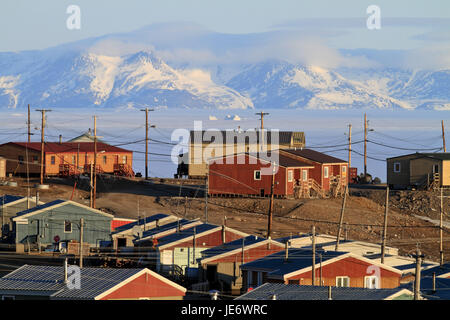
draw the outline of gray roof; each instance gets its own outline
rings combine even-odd
[[[450,153],[439,152],[435,153],[421,153],[417,152],[415,153],[409,154],[393,157],[387,158],[387,160],[392,159],[415,156],[414,158],[416,159],[419,158],[430,158],[438,160],[450,160]]]
[[[50,292],[51,298],[56,299],[93,299],[100,294],[108,290],[129,278],[144,269],[103,268],[95,268],[85,267],[81,269],[81,280],[80,278],[81,289],[69,289],[64,283],[64,266],[48,266],[24,265],[0,279],[0,290],[5,291],[7,290],[37,292]]]
[[[37,211],[49,208],[67,201],[68,200],[62,200],[58,199],[60,200],[55,200],[42,205],[39,205],[34,207],[17,213],[17,214],[15,215],[20,216]]]
[[[266,283],[242,295],[234,300],[272,300],[273,295],[275,295],[277,300],[328,300],[328,286],[313,286],[292,284],[272,283]],[[384,300],[404,289],[403,288],[387,289],[371,289],[347,287],[332,287],[331,294],[333,300]]]

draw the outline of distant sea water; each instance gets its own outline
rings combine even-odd
[[[331,155],[344,160],[348,160],[348,143],[349,125],[352,124],[352,148],[351,165],[358,168],[358,173],[362,172],[364,167],[363,155],[364,151],[364,113],[367,114],[368,123],[367,164],[368,172],[374,177],[379,177],[382,181],[386,181],[386,158],[417,152],[435,152],[442,148],[442,135],[441,120],[444,120],[445,128],[450,144],[450,113],[445,111],[417,110],[413,111],[401,110],[302,110],[296,109],[236,110],[171,109],[155,108],[154,112],[149,112],[149,125],[156,127],[149,129],[149,176],[154,177],[172,177],[176,171],[176,165],[171,159],[172,148],[180,141],[172,141],[172,135],[177,129],[192,130],[196,121],[204,129],[237,129],[246,130],[260,127],[260,116],[255,113],[263,111],[269,114],[264,117],[264,128],[270,130],[305,131],[306,147]],[[144,175],[145,161],[145,113],[137,109],[124,108],[118,109],[85,108],[75,109],[53,108],[47,115],[45,132],[47,141],[59,141],[59,134],[66,141],[84,133],[94,126],[93,116],[97,115],[97,136],[106,143],[134,151],[133,170]],[[27,110],[0,109],[0,144],[12,141],[27,141]],[[41,113],[32,109],[31,119],[33,136],[31,141],[40,141]]]

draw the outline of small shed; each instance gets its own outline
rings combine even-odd
[[[387,158],[387,182],[391,189],[408,189],[415,188],[426,189],[440,187],[450,187],[450,153],[415,153],[391,158]]]

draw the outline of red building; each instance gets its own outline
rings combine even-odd
[[[315,258],[315,284],[325,286],[350,287],[379,288],[395,288],[399,286],[402,274],[403,272],[392,267],[352,253],[344,252],[327,251],[317,250]],[[243,279],[245,288],[255,287],[267,282],[278,282],[289,284],[312,285],[312,251],[303,249],[290,249],[287,251],[282,251],[252,262],[242,265]]]
[[[209,165],[208,192],[211,195],[240,195],[267,196],[271,195],[272,176],[269,161],[259,158],[251,154],[246,153],[226,156],[217,161],[217,159],[211,160]],[[278,197],[293,197],[298,186],[300,190],[309,189],[309,170],[314,168],[314,165],[293,157],[282,154],[278,154],[278,162],[276,162],[277,171],[275,175],[274,195]]]
[[[48,176],[65,175],[73,175],[81,173],[90,173],[90,165],[94,163],[95,148],[93,142],[63,142],[59,143],[47,142],[44,147],[44,175]],[[40,174],[41,160],[41,142],[10,142],[5,144],[0,145],[0,155],[7,159],[6,166],[6,172],[19,175],[26,175],[28,170],[30,175],[36,175]],[[96,172],[130,176],[134,175],[132,169],[133,159],[133,155],[132,151],[109,145],[101,142],[97,142],[97,147]]]
[[[244,263],[250,262],[280,251],[284,249],[285,245],[277,241],[251,235],[244,238],[228,242],[220,246],[209,249],[202,252],[202,258],[199,262],[200,266],[199,280],[203,282],[207,282],[208,286],[207,290],[214,289],[218,289],[222,292],[226,292],[232,294],[237,294],[241,292],[242,286],[242,278],[240,270],[240,265]]]
[[[314,180],[310,187],[317,189],[318,193],[325,192],[332,192],[336,195],[342,192],[348,183],[348,162],[310,149],[289,149],[287,150],[279,150],[280,154],[305,162],[314,167],[309,170],[310,178]]]

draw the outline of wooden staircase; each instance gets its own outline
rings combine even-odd
[[[322,188],[315,180],[310,178],[309,181],[309,188],[315,191],[319,197],[325,198],[326,197],[325,192]]]
[[[134,177],[134,172],[131,167],[127,164],[114,164],[114,175],[119,176]]]

